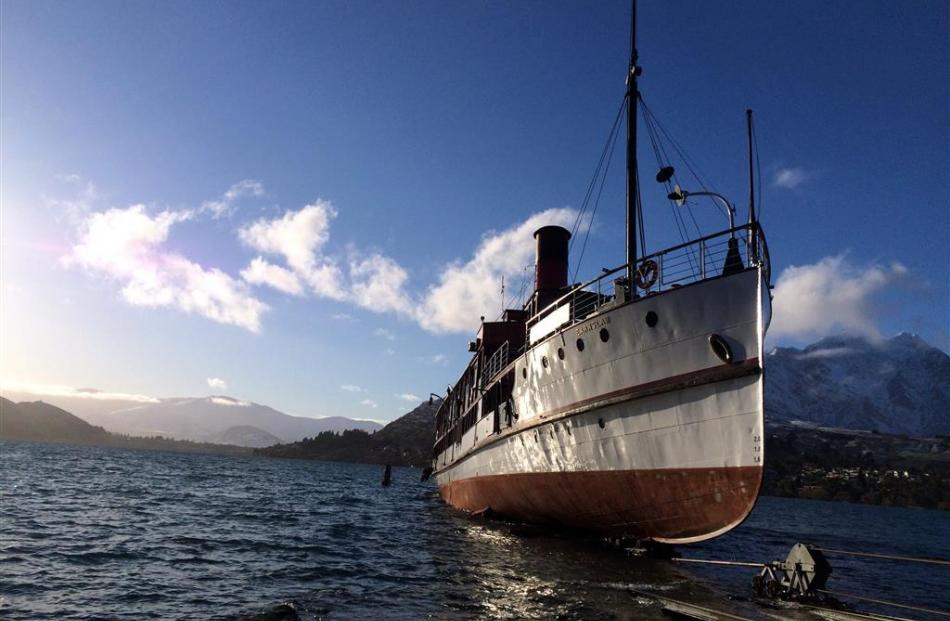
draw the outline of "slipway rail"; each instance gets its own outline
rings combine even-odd
[[[916,557],[819,547],[798,543],[793,547],[784,561],[775,561],[764,563],[693,558],[671,558],[675,562],[737,567],[759,567],[762,571],[752,579],[753,592],[758,598],[797,602],[811,606],[819,610],[830,610],[841,614],[843,606],[839,600],[850,600],[866,602],[888,607],[942,617],[950,618],[950,611],[936,609],[924,606],[890,601],[858,594],[842,592],[825,588],[832,571],[823,553],[891,561],[950,566],[950,559],[930,557]],[[700,616],[691,617],[687,613],[687,618],[704,618]]]

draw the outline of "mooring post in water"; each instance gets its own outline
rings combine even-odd
[[[383,486],[389,486],[392,481],[392,467],[390,464],[386,464],[384,472],[384,475],[382,483]]]

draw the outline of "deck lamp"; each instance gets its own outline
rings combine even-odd
[[[667,198],[675,202],[679,206],[683,206],[689,196],[709,196],[713,198],[718,199],[726,212],[729,219],[729,225],[733,238],[735,234],[734,231],[735,226],[734,222],[735,214],[735,209],[729,201],[719,193],[708,191],[689,192],[682,189],[677,184],[672,192],[668,194]]]

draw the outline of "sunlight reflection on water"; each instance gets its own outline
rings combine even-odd
[[[0,616],[10,619],[254,618],[261,613],[271,619],[552,619],[664,619],[656,601],[639,595],[643,591],[723,601],[719,592],[748,595],[750,569],[725,571],[635,558],[592,537],[520,525],[474,521],[444,506],[430,483],[420,483],[417,470],[397,469],[393,487],[380,487],[381,467],[320,462],[190,455],[23,443],[0,443]],[[803,539],[831,546],[915,555],[942,555],[950,538],[950,520],[946,513],[764,498],[746,524],[720,540],[681,549],[692,557],[760,561],[783,557],[793,542]],[[946,609],[943,577],[912,567],[889,573],[860,559],[833,560],[837,588]]]

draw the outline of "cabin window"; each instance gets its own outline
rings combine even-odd
[[[546,368],[548,367],[548,360],[546,356],[542,356],[541,362],[543,367]]]
[[[527,379],[527,368],[525,367],[523,368],[522,369],[522,375],[524,379]]]
[[[560,360],[564,360],[565,356],[565,353],[563,348],[559,347],[557,350],[557,355]]]
[[[576,346],[579,352],[580,351],[584,351],[585,345],[583,339],[579,338],[578,338],[576,342]]]
[[[599,333],[600,340],[605,343],[608,342],[610,337],[609,332],[606,328],[602,328]]]
[[[601,429],[604,429],[605,427],[605,422],[603,418],[599,418],[598,420],[598,424]]]
[[[649,311],[646,315],[645,320],[647,325],[652,328],[656,326],[658,322],[658,318],[657,314],[653,311]]]

